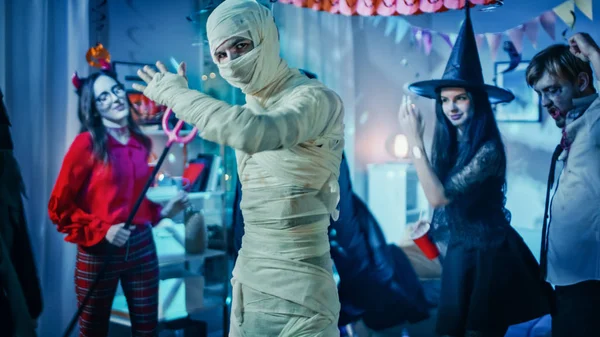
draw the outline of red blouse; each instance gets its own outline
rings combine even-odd
[[[108,163],[104,163],[94,156],[92,137],[87,131],[78,135],[67,152],[49,201],[48,210],[50,218],[57,226],[58,231],[67,234],[64,240],[84,246],[93,246],[103,239],[111,225],[122,223],[126,221],[150,174],[147,162],[148,152],[135,136],[131,136],[127,144],[123,145],[111,136],[107,136]],[[161,206],[145,198],[134,218],[133,224],[157,223],[160,219]]]

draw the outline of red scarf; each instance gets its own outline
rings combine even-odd
[[[566,124],[562,129],[562,137],[560,143],[560,144],[563,149],[564,150],[568,151],[570,147],[571,143],[568,138],[567,135],[566,128]],[[561,111],[556,109],[554,113],[550,114],[553,119],[556,120],[560,117],[564,118],[565,120],[565,125],[566,123],[567,113]]]
[[[569,151],[571,144],[571,140],[569,140],[567,135],[566,128],[567,127],[563,127],[562,130],[562,136],[560,144],[564,151]]]

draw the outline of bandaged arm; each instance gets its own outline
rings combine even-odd
[[[307,141],[315,139],[323,134],[329,124],[342,117],[342,104],[337,94],[325,88],[303,87],[289,99],[285,99],[265,114],[256,114],[250,108],[226,103],[195,90],[189,89],[186,80],[179,75],[169,74],[156,74],[144,92],[146,96],[158,103],[172,108],[177,117],[197,127],[202,138],[232,147],[250,154],[265,151],[288,148]]]

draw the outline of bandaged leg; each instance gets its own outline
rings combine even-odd
[[[339,307],[336,296],[327,295],[327,293],[336,295],[335,288],[328,290],[329,287],[335,287],[334,283],[328,282],[327,273],[320,273],[326,269],[305,262],[293,261],[280,261],[280,263],[291,265],[291,267],[284,267],[278,272],[270,267],[277,265],[277,260],[271,260],[264,264],[262,260],[243,264],[239,259],[235,274],[244,274],[243,278],[247,278],[249,269],[241,266],[256,267],[263,264],[263,270],[272,275],[257,282],[250,277],[249,283],[253,286],[243,284],[236,278],[232,279],[233,291],[233,297],[231,317],[230,337],[263,337],[267,336],[288,337],[336,337],[340,335],[337,326]],[[295,267],[304,271],[295,275],[289,271]],[[314,291],[314,297],[310,296],[310,291]],[[260,291],[251,286],[260,287]],[[326,261],[327,256],[320,261]],[[335,311],[328,310],[333,307]]]
[[[331,318],[301,306],[295,304],[252,289],[238,283],[234,287],[242,304],[234,303],[232,311],[230,337],[289,336],[300,337],[326,337],[339,335],[336,324],[332,324]],[[287,311],[294,311],[297,313],[284,313]]]

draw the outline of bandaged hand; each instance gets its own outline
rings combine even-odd
[[[184,62],[180,63],[176,74],[170,73],[162,62],[158,61],[155,66],[160,70],[157,72],[148,66],[138,70],[137,73],[142,80],[148,84],[148,86],[137,84],[132,84],[135,90],[143,92],[146,97],[159,104],[168,106],[167,102],[172,97],[172,89],[178,90],[181,89],[188,89],[188,84],[186,74],[186,65]]]

